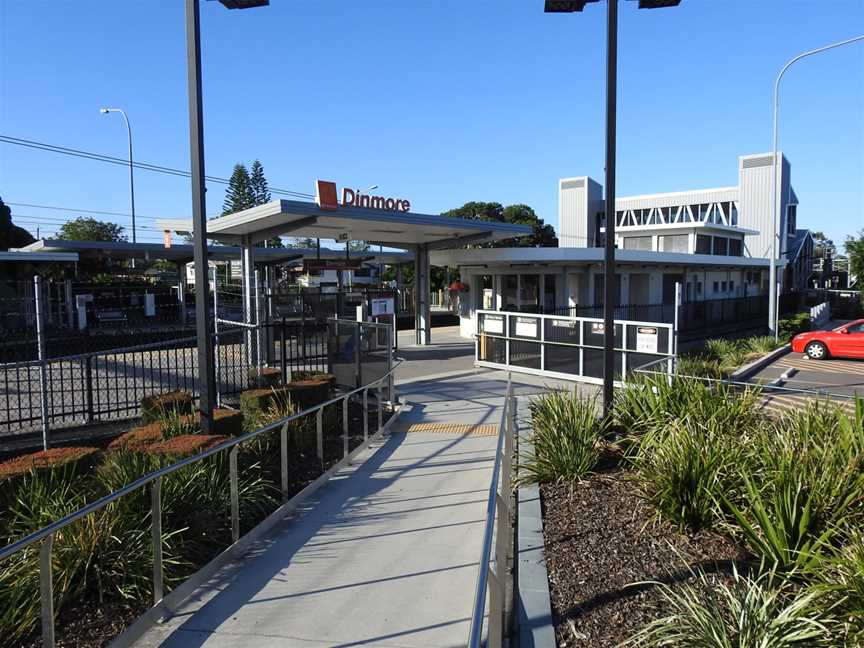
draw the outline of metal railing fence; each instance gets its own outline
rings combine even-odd
[[[499,427],[494,464],[487,502],[482,548],[475,590],[468,642],[468,648],[481,648],[483,637],[483,623],[488,594],[489,614],[487,648],[498,648],[502,646],[507,627],[506,596],[506,580],[510,572],[508,557],[512,549],[511,514],[511,474],[514,450],[514,438],[516,403],[509,373],[501,421]],[[493,558],[493,541],[495,550]]]
[[[601,319],[496,311],[477,311],[477,333],[475,337],[475,363],[479,366],[587,382],[601,383],[604,371],[603,347],[604,343],[604,323]],[[618,380],[634,367],[643,365],[655,359],[669,360],[675,353],[675,336],[674,325],[661,322],[617,320],[614,329],[615,345],[615,375]]]
[[[88,424],[138,416],[142,397],[175,390],[189,391],[196,399],[200,390],[197,357],[197,337],[183,337],[148,344],[54,357],[45,356],[42,344],[37,358],[0,364],[0,438],[42,431],[43,448],[50,446],[50,430],[55,427]],[[391,339],[390,326],[379,323],[342,322],[328,323],[277,320],[249,327],[230,322],[231,328],[221,328],[213,334],[218,402],[236,398],[253,384],[250,370],[259,366],[278,367],[284,380],[293,372],[303,370],[336,373],[339,386],[353,388],[387,371],[392,365],[392,352],[387,345]],[[348,350],[336,344],[338,337],[330,330],[334,327],[346,331],[358,342]]]
[[[368,393],[371,388],[377,390],[378,434],[383,430],[384,383],[391,379],[393,373],[402,361],[400,359],[385,375],[357,388],[243,435],[226,441],[203,452],[142,476],[119,489],[81,508],[5,547],[0,550],[0,562],[41,540],[39,552],[39,571],[41,606],[42,643],[45,648],[52,648],[55,644],[52,567],[51,558],[55,534],[76,521],[141,488],[151,484],[151,539],[153,550],[153,606],[162,599],[164,593],[162,551],[163,536],[161,525],[161,484],[164,477],[183,468],[225,451],[229,451],[229,472],[232,546],[240,540],[239,498],[237,456],[240,445],[268,432],[280,429],[280,473],[283,502],[288,500],[288,439],[289,423],[314,414],[316,418],[318,458],[323,461],[323,409],[330,405],[342,403],[343,419],[343,460],[349,455],[347,410],[350,398],[361,393],[364,416],[363,440],[368,441],[369,400]]]

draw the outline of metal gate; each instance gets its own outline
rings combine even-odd
[[[475,349],[475,362],[479,366],[599,384],[603,379],[604,323],[602,319],[481,310],[477,312],[477,331]],[[637,368],[650,363],[659,363],[665,358],[667,371],[672,373],[675,350],[674,324],[625,320],[616,320],[614,325],[615,347],[615,379],[619,380]]]

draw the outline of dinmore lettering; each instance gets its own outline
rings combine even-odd
[[[408,212],[410,209],[410,201],[406,199],[397,199],[366,195],[360,191],[347,188],[343,188],[342,193],[342,206],[352,206],[391,211],[397,211]]]

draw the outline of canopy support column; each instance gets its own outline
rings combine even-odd
[[[430,298],[429,244],[417,244],[415,251],[415,279],[414,283],[415,293],[415,343],[423,346],[431,344],[431,326],[429,302]]]
[[[257,287],[254,270],[254,248],[250,236],[244,236],[241,242],[241,266],[243,290],[243,320],[246,325],[251,326],[257,324],[257,314],[255,308]],[[247,357],[250,368],[257,365],[257,351],[256,347],[257,335],[247,326],[246,335]]]
[[[178,298],[179,320],[182,325],[185,325],[187,321],[186,302],[186,287],[187,279],[186,262],[177,262],[178,278],[178,283],[177,287],[178,293]]]

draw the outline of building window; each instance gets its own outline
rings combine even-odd
[[[743,256],[743,239],[729,239],[729,256]]]
[[[689,241],[689,237],[686,233],[681,235],[665,235],[661,237],[661,248],[663,252],[688,253]]]
[[[638,237],[624,237],[623,244],[624,249],[643,250],[652,251],[652,236],[640,236]]]
[[[728,239],[724,237],[713,237],[713,255],[719,255],[726,256],[728,253]]]
[[[697,234],[696,239],[696,247],[695,254],[711,254],[711,237],[706,235]]]
[[[718,293],[719,291],[719,283],[718,281],[714,281],[713,284],[713,291],[714,293]]]
[[[722,281],[721,284],[721,292],[725,293],[726,291],[727,293],[727,281]]]
[[[703,290],[703,285],[701,281],[697,281],[696,284],[696,293],[697,295],[701,295]]]
[[[729,291],[734,293],[735,289],[735,284],[734,280],[730,280],[729,283]]]
[[[733,226],[737,226],[738,222],[738,212],[737,207],[734,202],[730,202],[728,208],[729,212],[729,224]]]

